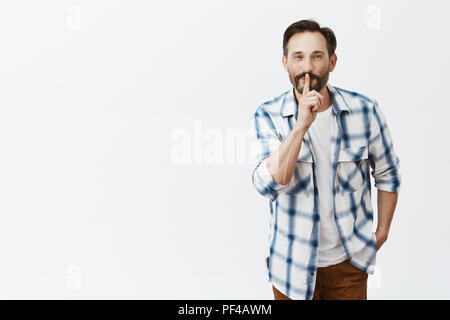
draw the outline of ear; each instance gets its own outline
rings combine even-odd
[[[282,59],[282,61],[285,71],[288,72],[287,65],[287,60],[285,56],[283,54]]]
[[[337,56],[338,55],[334,54],[330,57],[330,61],[329,72],[332,72],[334,69],[336,65],[337,61]]]

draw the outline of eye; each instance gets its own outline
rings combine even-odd
[[[321,58],[321,55],[315,55],[314,58]]]

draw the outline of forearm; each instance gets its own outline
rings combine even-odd
[[[378,218],[378,223],[377,230],[381,233],[386,237],[387,237],[393,217],[397,202],[398,198],[398,193],[395,193],[382,190],[378,190],[377,193]]]
[[[266,164],[269,172],[272,176],[276,182],[282,185],[287,185],[290,181],[292,177],[296,164],[297,160],[301,147],[303,138],[307,130],[303,128],[295,125],[293,129],[290,133],[280,146],[277,151],[270,155],[267,159]]]

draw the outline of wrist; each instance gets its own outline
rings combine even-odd
[[[306,133],[308,129],[308,128],[305,127],[300,125],[295,124],[293,128],[294,133],[299,136],[303,137]]]
[[[376,231],[377,232],[381,233],[385,233],[385,231],[386,231],[384,227],[380,226],[377,226]]]
[[[377,228],[375,233],[378,234],[379,238],[382,239],[387,239],[388,233],[388,231],[386,229],[379,227]]]

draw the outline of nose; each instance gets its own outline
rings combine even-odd
[[[304,61],[304,66],[303,64],[304,72],[307,73],[312,73],[313,69],[311,62],[312,61],[308,58],[305,58]]]

